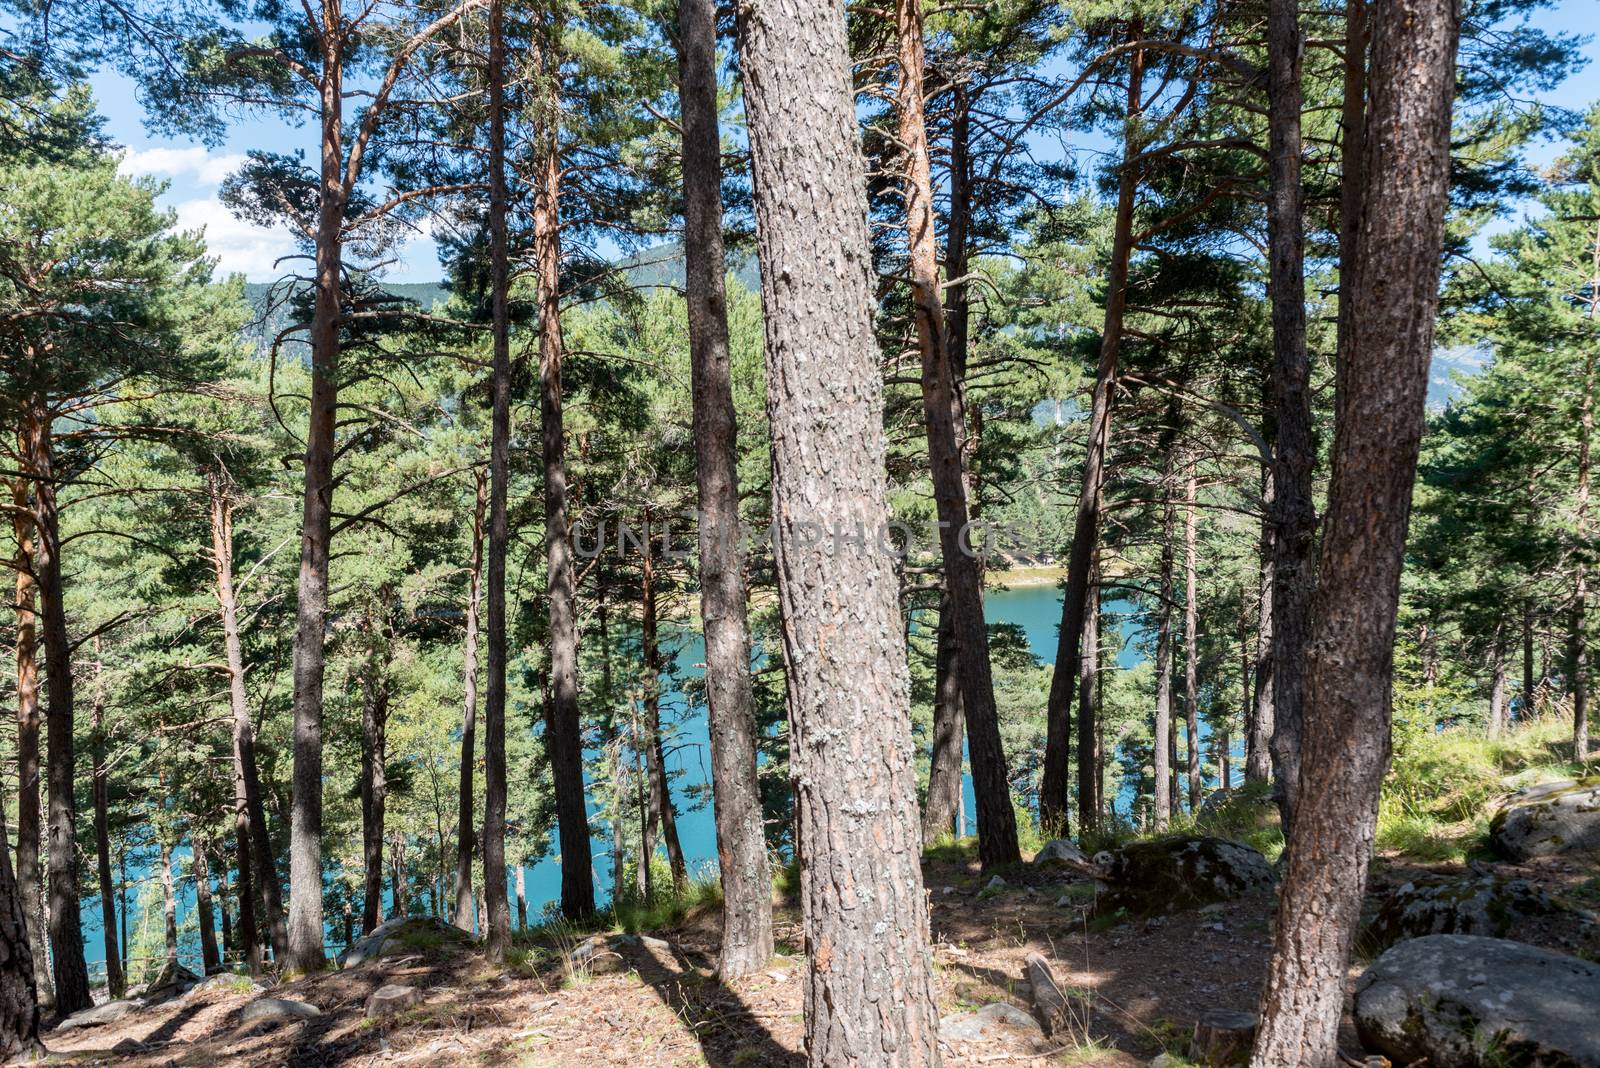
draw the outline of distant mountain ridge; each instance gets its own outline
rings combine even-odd
[[[281,283],[246,282],[244,293],[255,314],[243,333],[259,353],[264,353],[272,340],[293,324],[292,302]],[[686,283],[686,265],[682,243],[672,242],[645,250],[619,263],[631,285],[638,288],[668,287],[682,290]],[[385,283],[382,289],[391,295],[413,303],[423,312],[433,312],[452,295],[445,282]],[[759,292],[760,280],[755,255],[747,253],[729,255],[735,281],[754,292]],[[268,307],[275,298],[277,305]]]

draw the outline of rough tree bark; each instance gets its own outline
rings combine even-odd
[[[963,799],[963,750],[965,720],[960,690],[957,640],[954,634],[953,609],[947,592],[941,595],[935,654],[935,695],[928,788],[923,810],[923,839],[928,844],[939,836],[957,831],[956,824]]]
[[[214,911],[207,851],[210,845],[202,835],[191,835],[191,871],[196,893],[196,908],[202,956],[202,974],[209,975],[221,969],[222,960],[218,950],[216,935],[216,920]]]
[[[1015,862],[1020,856],[1004,752],[1000,738],[983,605],[981,564],[968,528],[970,518],[963,454],[964,409],[949,351],[948,326],[941,297],[930,154],[924,112],[924,31],[920,0],[896,0],[899,78],[897,101],[900,140],[907,159],[904,186],[908,258],[921,363],[921,383],[932,484],[939,523],[944,580],[949,593],[957,657],[956,672],[961,692],[974,783],[980,859],[985,869]]]
[[[74,681],[72,675],[72,644],[68,636],[50,414],[40,399],[33,401],[24,420],[28,448],[25,461],[33,485],[32,516],[36,541],[34,572],[42,614],[46,670],[48,849],[49,888],[48,927],[57,1011],[64,1016],[92,1006],[81,929],[76,847],[74,720]]]
[[[28,929],[24,919],[21,895],[11,867],[5,823],[4,806],[0,806],[0,1058],[21,1060],[31,1058],[41,1050],[39,1039],[40,1012]]]
[[[1310,640],[1301,768],[1276,932],[1253,1063],[1329,1068],[1339,1062],[1336,1045],[1349,953],[1359,915],[1375,830],[1377,801],[1390,750],[1394,625],[1433,337],[1449,167],[1449,138],[1459,14],[1455,0],[1392,0],[1376,16],[1355,275],[1345,277],[1345,303],[1353,307],[1347,345],[1340,352],[1333,465]]]
[[[1078,744],[1077,755],[1080,825],[1082,833],[1098,828],[1102,804],[1102,724],[1096,686],[1099,673],[1099,552],[1097,548],[1092,559],[1086,611],[1078,667]]]
[[[320,92],[320,180],[315,252],[314,304],[310,329],[312,374],[304,465],[301,550],[293,656],[293,762],[290,858],[290,896],[285,967],[307,973],[324,968],[322,881],[322,723],[326,623],[340,345],[340,301],[346,192],[343,141],[343,32],[335,30],[342,18],[337,0],[324,0]]]
[[[1099,540],[1100,498],[1110,440],[1112,411],[1125,314],[1138,177],[1135,162],[1139,152],[1139,117],[1141,110],[1143,49],[1130,53],[1124,125],[1124,141],[1112,245],[1106,280],[1106,303],[1099,361],[1089,414],[1087,450],[1068,563],[1068,579],[1050,692],[1047,701],[1047,737],[1040,789],[1040,823],[1048,828],[1060,824],[1068,808],[1068,764],[1073,693],[1078,675],[1079,652],[1087,606],[1091,557]],[[1092,828],[1092,799],[1079,787],[1080,822],[1085,830]],[[1142,22],[1134,18],[1127,32],[1130,41],[1142,38]]]
[[[562,865],[561,911],[570,919],[585,916],[595,911],[591,846],[584,789],[578,698],[577,658],[576,577],[568,524],[562,381],[563,343],[561,330],[559,273],[561,256],[559,205],[561,166],[558,131],[559,99],[558,73],[550,41],[544,41],[537,66],[546,98],[544,127],[538,132],[538,176],[533,223],[538,282],[541,424],[552,694],[551,754]],[[505,913],[504,877],[498,887],[489,886],[491,923],[497,906]]]
[[[510,412],[508,197],[506,182],[506,155],[503,2],[493,0],[489,9],[490,222],[492,307],[492,404],[488,589],[487,593],[488,653],[485,713],[485,808],[482,840],[484,935],[487,956],[493,961],[503,960],[511,942],[506,880],[505,849],[507,772],[505,743],[508,663],[505,573],[508,545],[508,507]],[[547,250],[549,222],[536,222],[541,316],[549,315],[544,293],[556,286]],[[563,883],[573,859],[566,856],[567,831],[562,813]],[[558,580],[552,567],[551,613],[554,618]],[[541,351],[548,345],[549,321],[541,325]],[[545,155],[554,151],[554,138],[546,135]],[[543,211],[547,192],[540,188],[539,210]],[[586,848],[580,861],[587,874],[589,859]],[[546,117],[546,125],[556,122],[554,109]],[[561,772],[556,763],[559,794]],[[545,426],[547,452],[550,429]],[[547,171],[555,161],[546,159]]]
[[[1268,16],[1269,156],[1269,277],[1274,355],[1271,379],[1275,432],[1268,511],[1272,578],[1270,687],[1273,722],[1272,748],[1285,827],[1291,817],[1303,719],[1305,650],[1310,625],[1309,612],[1314,585],[1316,514],[1311,492],[1316,445],[1312,421],[1304,303],[1304,237],[1301,168],[1301,37],[1296,0],[1270,0]],[[1364,35],[1357,10],[1362,0],[1351,5],[1351,26],[1359,60]],[[1359,101],[1360,83],[1353,88]]]
[[[1167,499],[1164,509],[1156,626],[1157,638],[1155,663],[1156,685],[1155,714],[1153,742],[1155,826],[1157,831],[1166,831],[1172,815],[1174,799],[1171,787],[1172,770],[1167,742],[1171,732],[1172,712],[1172,597],[1175,555],[1173,544],[1174,511],[1170,497],[1170,489],[1163,489]]]
[[[453,922],[455,926],[470,933],[473,929],[472,856],[475,835],[474,812],[474,773],[477,708],[479,617],[480,589],[483,566],[485,515],[488,497],[487,472],[478,469],[475,473],[475,499],[473,515],[471,556],[468,575],[463,676],[464,702],[460,760],[456,865]]]
[[[210,498],[213,564],[224,639],[232,720],[232,756],[238,871],[239,915],[246,960],[254,973],[261,965],[260,923],[268,928],[274,955],[281,960],[287,951],[287,930],[284,922],[279,877],[267,829],[258,776],[253,725],[247,703],[244,666],[233,567],[233,499],[226,473],[218,469],[207,476]],[[255,909],[258,901],[262,912],[258,918]]]
[[[722,228],[720,135],[718,126],[715,5],[713,0],[679,0],[679,26],[687,300],[693,383],[693,421],[700,514],[698,536],[702,615],[706,654],[706,682],[718,855],[723,891],[723,934],[718,968],[724,979],[750,974],[765,966],[773,954],[770,869],[766,851],[758,782],[743,552],[739,535],[736,425],[731,383]]]
[[[1587,573],[1583,555],[1579,553],[1575,560],[1569,634],[1568,662],[1573,706],[1573,744],[1574,760],[1582,762],[1588,758],[1588,703],[1589,673],[1586,632]],[[1586,353],[1585,367],[1580,405],[1578,471],[1575,506],[1574,536],[1581,545],[1588,538],[1595,367],[1595,356],[1592,348]],[[1596,238],[1596,268],[1600,268],[1600,237]],[[1600,269],[1595,279],[1600,280]]]
[[[363,894],[363,935],[371,933],[383,921],[382,902],[387,786],[385,764],[389,691],[381,647],[383,626],[369,620],[369,638],[374,644],[368,654],[362,677],[361,758],[359,789],[361,813],[364,875]],[[376,611],[388,612],[386,599]]]
[[[642,701],[647,735],[647,768],[651,798],[650,815],[652,824],[661,828],[675,891],[682,893],[687,889],[687,868],[677,829],[677,822],[667,773],[660,710],[660,676],[663,669],[658,640],[658,617],[654,559],[650,519],[647,511],[644,523],[644,536],[641,542],[641,643],[645,670],[647,678]]]
[[[1273,698],[1275,657],[1273,650],[1273,626],[1272,611],[1274,582],[1271,519],[1272,478],[1269,470],[1263,474],[1263,501],[1265,512],[1262,518],[1259,553],[1261,570],[1260,575],[1258,619],[1254,668],[1254,689],[1247,745],[1246,781],[1267,783],[1272,777],[1271,740],[1275,727],[1275,711]]]
[[[1185,716],[1187,797],[1190,813],[1198,811],[1202,786],[1198,722],[1198,608],[1197,571],[1197,477],[1195,456],[1192,450],[1187,458],[1184,505],[1184,564],[1185,586],[1184,637],[1184,708]]]
[[[165,944],[165,957],[170,962],[176,962],[178,953],[178,939],[176,913],[176,897],[171,848],[169,843],[164,840],[160,843],[159,862],[163,906]]]
[[[14,528],[18,546],[15,562],[15,625],[17,712],[16,756],[18,777],[16,854],[17,858],[15,882],[32,958],[40,1006],[47,1010],[55,1005],[43,919],[43,877],[39,865],[42,825],[40,743],[41,716],[38,684],[35,563],[31,496],[27,479],[13,480]],[[26,455],[27,435],[19,435],[19,451]]]
[[[910,732],[905,652],[893,562],[877,542],[888,518],[881,384],[875,338],[865,176],[858,143],[843,6],[757,0],[739,9],[739,47],[745,78],[761,271],[773,467],[772,507],[791,727],[791,771],[795,792],[806,955],[806,1045],[809,1064],[831,1068],[938,1065],[940,1058],[920,860],[920,830]]]
[[[93,826],[101,905],[103,945],[107,972],[108,991],[113,999],[120,998],[125,988],[125,980],[120,959],[115,902],[115,885],[112,876],[109,823],[108,771],[106,762],[105,699],[102,678],[103,666],[99,658],[99,639],[95,638],[94,692],[91,707],[91,737]]]

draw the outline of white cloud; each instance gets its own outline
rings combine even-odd
[[[234,153],[214,153],[201,146],[182,148],[159,147],[131,150],[125,154],[119,166],[122,173],[138,176],[148,175],[190,179],[200,184],[214,186],[219,184],[226,176],[240,167],[246,160],[245,155]]]
[[[217,259],[216,275],[219,279],[235,273],[243,273],[249,281],[272,281],[295,267],[305,273],[306,266],[290,261],[274,266],[274,261],[297,252],[295,244],[285,231],[262,228],[237,218],[215,199],[192,199],[176,204],[177,226],[183,230],[203,229],[208,253]]]

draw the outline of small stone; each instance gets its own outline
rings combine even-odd
[[[941,888],[941,894],[944,896],[948,896],[956,893],[956,887],[947,885]]]
[[[997,1002],[986,1006],[976,1012],[952,1015],[941,1020],[940,1026],[941,1036],[947,1041],[975,1041],[999,1037],[1006,1034],[1039,1036],[1042,1032],[1039,1023],[1026,1011],[1004,1002]]]
[[[395,984],[383,985],[368,998],[365,1007],[366,1018],[375,1018],[400,1012],[420,1003],[422,999],[422,992],[413,987]]]
[[[1071,907],[1072,903],[1072,898],[1068,895],[1061,895],[1056,902],[1056,907],[1061,908]]]
[[[997,873],[989,882],[985,887],[985,891],[992,891],[1004,888],[1008,885],[1005,879]]]

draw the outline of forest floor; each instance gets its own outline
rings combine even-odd
[[[803,989],[798,910],[790,903],[778,912],[779,956],[764,973],[725,984],[713,976],[719,913],[716,904],[697,907],[671,928],[649,932],[667,942],[616,937],[592,969],[570,975],[569,957],[581,934],[531,931],[506,965],[491,967],[476,951],[430,949],[279,985],[270,994],[309,1002],[323,1011],[316,1019],[238,1026],[239,1011],[255,994],[208,988],[182,1002],[140,1009],[111,1024],[49,1036],[46,1042],[58,1063],[157,1066],[485,1065],[542,1066],[738,1066],[801,1065]],[[1073,1032],[1046,1038],[1037,1031],[1014,1030],[945,1045],[947,1065],[1078,1065],[1112,1068],[1142,1064],[1165,1050],[1182,1053],[1195,1017],[1216,1009],[1253,1011],[1271,950],[1272,894],[1112,925],[1087,918],[1092,884],[1019,867],[996,889],[959,850],[943,850],[925,863],[935,945],[936,982],[942,1014],[960,1014],[1000,1000],[1029,1008],[1025,958],[1043,953],[1078,1008]],[[1535,864],[1495,867],[1570,901],[1593,905],[1600,896],[1600,870],[1591,862],[1552,858]],[[1595,926],[1543,919],[1512,937],[1594,957],[1600,952]],[[1375,863],[1371,900],[1421,873],[1461,873],[1461,864],[1420,865],[1391,854]],[[380,1021],[365,1018],[364,1002],[380,985],[399,983],[422,989],[424,1004]],[[1342,1042],[1352,1051],[1359,1047],[1348,1024]]]

